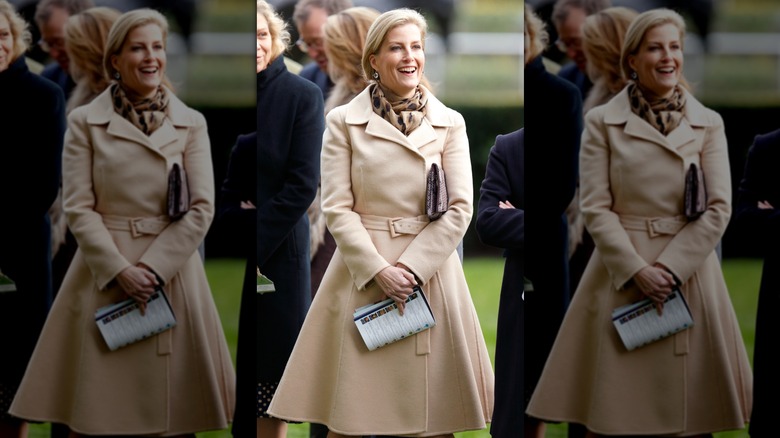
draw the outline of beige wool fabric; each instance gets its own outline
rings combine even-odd
[[[205,118],[171,94],[167,119],[148,137],[114,111],[108,89],[87,106],[77,108],[70,114],[63,158],[64,208],[79,247],[52,308],[10,412],[17,417],[37,421],[63,423],[78,433],[93,435],[174,435],[227,427],[233,415],[235,375],[222,328],[197,249],[206,234],[214,214],[214,180]],[[139,262],[147,264],[165,281],[165,290],[177,319],[177,326],[161,334],[111,352],[103,340],[94,321],[95,310],[126,298],[113,280],[120,271]],[[190,211],[180,220],[169,224],[165,216],[168,173],[174,162],[184,166],[188,173],[192,199]],[[143,218],[144,227],[132,229],[127,218]]]
[[[680,125],[666,137],[631,111],[626,89],[606,104],[587,113],[580,160],[582,212],[596,247],[568,310],[540,380],[527,409],[529,415],[546,420],[580,423],[596,433],[608,435],[659,435],[684,436],[743,428],[750,415],[752,396],[752,374],[738,324],[714,248],[724,233],[731,213],[731,183],[727,145],[721,116],[706,108],[685,91],[686,104]],[[613,308],[639,300],[638,288],[629,280],[642,268],[657,262],[667,267],[683,282],[681,288],[693,315],[694,327],[628,353],[610,320]],[[684,175],[691,162],[703,168],[709,200],[706,211],[698,220],[687,222],[683,215]]]
[[[420,126],[407,137],[372,110],[368,88],[349,103],[328,113],[322,156],[323,210],[338,247],[310,309],[269,410],[270,415],[291,420],[321,423],[342,434],[428,436],[464,430],[482,429],[492,416],[493,394],[493,372],[479,323],[456,250],[470,222],[473,210],[473,185],[464,118],[429,94],[427,113]],[[398,262],[407,265],[421,281],[437,322],[434,328],[374,351],[368,351],[351,317],[356,308],[385,298],[378,286],[372,280],[379,271]],[[449,209],[438,221],[430,222],[424,217],[426,176],[432,163],[437,163],[446,171],[450,200]],[[378,223],[377,218],[403,218],[420,224],[420,234],[397,234],[367,222]]]

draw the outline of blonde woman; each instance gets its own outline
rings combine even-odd
[[[638,14],[635,10],[624,7],[610,7],[587,17],[582,28],[583,38],[582,46],[587,60],[587,73],[590,79],[594,84],[583,103],[583,112],[585,113],[594,107],[605,103],[625,87],[628,78],[622,74],[620,66],[620,54],[627,29]]]
[[[76,85],[67,103],[68,114],[72,109],[90,102],[108,87],[109,81],[102,67],[105,46],[110,28],[121,14],[118,10],[106,7],[94,7],[70,16],[65,26],[65,48],[70,61],[69,66],[70,74]]]
[[[214,179],[206,121],[200,113],[188,107],[163,85],[167,63],[166,44],[169,24],[161,14],[148,8],[123,13],[114,23],[108,35],[102,66],[113,83],[89,104],[75,109],[69,116],[63,156],[64,211],[79,247],[51,310],[10,412],[28,420],[66,424],[73,436],[131,435],[193,437],[195,432],[226,428],[233,415],[235,376],[222,326],[197,249],[208,231],[214,212]],[[143,309],[157,288],[163,288],[177,321],[174,328],[111,352],[93,320],[97,309],[130,298]],[[175,163],[186,171],[190,196],[189,209],[179,217],[169,215],[166,205],[169,175]]]
[[[596,248],[569,307],[526,413],[547,421],[584,424],[591,436],[708,436],[714,432],[744,428],[751,412],[752,372],[715,248],[728,224],[731,212],[731,183],[727,143],[722,118],[695,99],[683,86],[685,22],[676,11],[656,9],[641,13],[629,26],[621,53],[621,69],[631,79],[626,87],[606,104],[592,109],[586,116],[581,155],[581,208]],[[659,310],[675,289],[684,296],[695,324],[690,328],[631,351],[625,347],[612,323],[612,310],[648,298]],[[692,164],[703,171],[707,197],[696,212],[685,210],[686,173]]]
[[[61,89],[51,82],[29,71],[24,54],[31,41],[28,25],[6,0],[0,0],[0,110],[0,120],[4,128],[0,140],[0,164],[0,197],[2,204],[0,218],[0,274],[14,283],[14,291],[5,283],[0,294],[0,412],[0,437],[26,437],[27,424],[8,411],[34,349],[52,299],[50,248],[50,225],[47,210],[55,198],[60,178],[60,166],[65,125],[65,101]],[[39,395],[49,393],[45,389]]]
[[[587,59],[587,73],[593,85],[583,103],[583,115],[594,107],[605,103],[625,87],[628,79],[622,74],[620,66],[620,53],[627,28],[638,13],[631,9],[623,7],[611,7],[586,17],[583,27],[583,49]],[[566,211],[569,229],[569,240],[568,247],[570,278],[570,291],[575,291],[587,263],[594,249],[592,238],[585,228],[584,222],[579,207],[579,188]]]
[[[360,64],[370,83],[356,98],[328,113],[322,151],[323,212],[338,246],[310,310],[268,411],[270,415],[288,420],[326,424],[330,436],[391,435],[452,437],[454,432],[484,428],[493,411],[493,373],[481,329],[456,249],[468,226],[473,210],[473,188],[464,118],[440,102],[421,82],[425,66],[425,37],[428,26],[419,12],[401,8],[381,14],[369,28]],[[390,297],[401,311],[414,286],[419,285],[427,296],[437,323],[435,327],[373,351],[369,351],[352,319],[356,308]],[[448,210],[433,222],[425,213],[426,175],[434,162],[444,170],[449,194]]]
[[[269,415],[267,409],[275,393],[311,301],[309,242],[309,228],[305,212],[314,199],[319,179],[321,149],[324,118],[322,93],[315,84],[287,70],[283,55],[290,43],[284,21],[266,1],[258,0],[257,7],[257,139],[254,144],[247,138],[238,144],[230,162],[253,165],[242,174],[252,187],[247,189],[258,198],[252,202],[256,207],[256,258],[247,265],[244,300],[242,304],[240,330],[250,335],[239,337],[238,356],[246,359],[239,359],[239,390],[256,389],[256,403],[251,411],[241,410],[237,419],[238,437],[250,436],[252,422],[259,437],[285,437],[286,423]],[[260,295],[256,293],[256,268],[275,283],[276,292]],[[231,195],[233,207],[240,207],[241,196]],[[242,397],[238,403],[252,403],[252,399]],[[240,193],[240,189],[228,186],[228,192]],[[250,330],[256,330],[256,338],[252,339]],[[250,423],[247,413],[257,419]]]

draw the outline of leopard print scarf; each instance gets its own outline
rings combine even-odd
[[[677,85],[672,96],[666,99],[657,99],[650,101],[646,100],[646,95],[635,82],[629,82],[628,91],[632,112],[647,122],[665,136],[678,127],[681,122],[683,115],[682,111],[685,105],[685,96]]]
[[[166,116],[169,97],[167,93],[163,87],[159,87],[157,92],[153,98],[146,98],[136,102],[131,101],[126,91],[119,83],[112,86],[112,100],[116,112],[129,121],[148,136],[150,135],[162,125]]]
[[[418,127],[421,125],[426,113],[427,96],[419,86],[412,97],[404,99],[397,96],[375,83],[370,91],[371,95],[372,105],[374,112],[397,128],[400,132],[407,136]]]

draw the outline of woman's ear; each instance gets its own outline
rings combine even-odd
[[[117,55],[111,55],[110,59],[111,65],[115,71],[119,71],[117,57]]]

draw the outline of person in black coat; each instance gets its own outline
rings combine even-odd
[[[52,301],[50,249],[51,231],[48,210],[57,193],[61,172],[61,159],[65,126],[65,99],[61,90],[53,83],[29,71],[23,54],[28,46],[23,37],[27,25],[6,0],[0,0],[0,35],[10,33],[10,38],[0,38],[0,119],[4,128],[0,151],[0,271],[15,284],[15,290],[0,291],[0,404],[0,435],[24,429],[26,424],[8,415],[8,409],[25,371]]]
[[[525,229],[523,184],[524,180],[524,128],[508,134],[497,136],[495,144],[491,149],[484,179],[481,186],[476,225],[476,230],[482,242],[489,245],[504,248],[505,265],[498,314],[495,359],[495,377],[494,410],[491,427],[491,435],[495,438],[515,438],[523,428],[522,404],[523,354],[523,285]]]
[[[777,372],[780,367],[780,360],[775,352],[780,330],[775,322],[777,308],[780,304],[780,274],[780,253],[777,249],[780,245],[780,178],[777,172],[777,165],[780,161],[780,129],[770,133],[757,136],[748,153],[744,175],[739,185],[737,205],[735,213],[735,226],[745,233],[744,237],[755,242],[764,260],[757,309],[753,363],[753,405],[749,428],[750,436],[754,438],[773,437],[777,435],[776,413],[777,395],[780,390],[780,376]]]
[[[535,179],[535,196],[527,196],[525,209],[533,211],[526,226],[531,232],[525,246],[529,254],[524,276],[533,284],[533,291],[525,295],[525,306],[530,309],[524,325],[533,328],[533,336],[525,340],[524,382],[525,404],[529,401],[550,352],[569,302],[570,290],[568,279],[568,229],[565,211],[574,196],[577,181],[580,138],[583,127],[581,95],[574,85],[546,71],[541,55],[547,42],[543,24],[526,3],[525,20],[525,104],[528,109],[525,120],[527,140],[532,146],[525,152],[525,160],[533,163]],[[542,423],[526,419],[526,426],[543,428]]]
[[[324,100],[318,86],[286,70],[283,55],[289,40],[284,23],[265,0],[258,0],[257,89],[257,135],[255,160],[251,161],[251,152],[243,151],[246,160],[234,155],[227,179],[229,184],[234,172],[240,169],[256,177],[256,266],[249,266],[243,295],[254,295],[255,305],[242,306],[241,321],[255,321],[256,338],[239,336],[238,358],[239,385],[252,385],[257,392],[256,421],[258,436],[284,436],[286,426],[281,420],[269,418],[266,410],[281,377],[311,302],[310,285],[310,269],[309,226],[306,211],[314,199],[320,175],[320,155],[324,125]],[[276,292],[256,294],[256,268],[275,283]],[[246,361],[256,359],[256,375],[247,378]],[[237,418],[233,434],[238,437],[249,436],[242,431],[241,418]],[[251,169],[241,161],[256,162],[256,167]],[[233,154],[241,154],[245,146],[239,146]],[[238,389],[239,398],[246,388]],[[234,201],[247,201],[238,196]],[[238,405],[247,401],[240,397]]]

